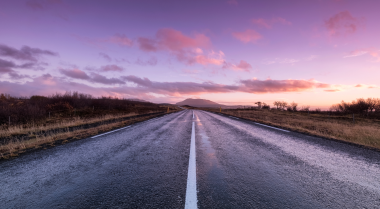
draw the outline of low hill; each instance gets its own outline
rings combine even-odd
[[[194,107],[226,107],[228,106],[224,105],[208,100],[202,99],[190,99],[190,98],[180,102],[179,102],[175,104],[181,106],[188,105]]]

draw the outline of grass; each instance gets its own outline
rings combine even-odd
[[[67,120],[61,121],[58,123],[39,125],[25,124],[27,125],[12,126],[5,130],[0,132],[0,137],[8,137],[10,139],[0,145],[0,159],[8,159],[16,157],[23,153],[33,150],[40,149],[44,149],[55,146],[60,144],[64,144],[71,141],[85,138],[138,122],[150,119],[156,117],[157,115],[146,116],[144,117],[130,118],[126,120],[112,122],[113,120],[131,116],[135,116],[138,114],[132,113],[127,113],[129,114],[108,115],[85,119],[77,117]],[[93,127],[86,127],[83,125],[88,125],[94,123]],[[168,113],[178,111],[176,110],[172,110]],[[70,127],[75,127],[74,129],[70,129]]]
[[[258,109],[254,110],[234,109],[222,110],[222,113],[243,118],[262,123],[274,126],[309,134],[349,142],[374,148],[380,149],[380,121],[376,119],[369,119],[365,117],[359,117],[355,114],[355,125],[353,122],[352,115],[338,116],[319,113],[310,114],[302,112],[292,112],[276,110],[268,110]],[[219,109],[207,108],[202,109],[214,112],[219,112]]]

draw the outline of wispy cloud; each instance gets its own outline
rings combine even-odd
[[[257,32],[255,30],[247,29],[246,31],[240,32],[233,32],[232,35],[237,39],[245,43],[256,43],[257,41],[258,40],[262,38],[262,35],[261,35]]]
[[[20,49],[17,49],[6,45],[0,44],[0,56],[5,57],[13,58],[14,59],[24,61],[30,61],[37,62],[39,57],[44,55],[53,56],[58,56],[58,53],[49,50],[45,50],[37,48],[33,48],[28,46],[24,46]]]
[[[367,54],[368,54],[373,57],[376,58],[376,61],[380,61],[380,50],[378,50],[374,48],[362,48],[364,49],[359,49],[349,52],[348,55],[344,56],[344,58],[347,58],[361,56]]]

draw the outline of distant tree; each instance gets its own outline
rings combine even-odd
[[[298,104],[293,101],[294,102],[290,103],[290,107],[292,111],[297,111],[297,108]]]
[[[275,105],[278,110],[280,105],[281,108],[281,101],[274,101],[273,103],[274,107]]]
[[[264,102],[262,108],[265,109],[270,109],[270,105],[269,105],[265,103]]]
[[[280,104],[281,109],[284,110],[285,110],[286,106],[287,108],[288,103],[284,101],[281,101]]]
[[[259,101],[259,102],[254,103],[257,104],[259,109],[263,108],[262,107],[262,102]]]
[[[372,98],[367,98],[366,103],[367,101],[368,109],[371,113],[372,113],[375,108],[377,102],[376,100],[378,99]]]
[[[310,107],[309,105],[305,105],[307,106],[302,106],[301,109],[301,111],[309,111]]]

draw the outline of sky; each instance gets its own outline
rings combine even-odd
[[[342,101],[351,101],[359,98],[380,97],[380,0],[288,0],[248,1],[238,0],[195,0],[189,1],[167,0],[80,0],[5,0],[0,2],[0,92],[18,96],[47,95],[76,91],[97,96],[110,96],[122,98],[136,98],[158,103],[175,103],[188,98],[201,98],[227,105],[252,105],[259,100],[273,106],[273,102],[280,100],[299,103],[299,107],[308,105],[312,107],[327,108]]]

